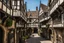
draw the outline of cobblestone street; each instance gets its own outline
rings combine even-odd
[[[26,43],[53,43],[50,41],[46,40],[38,35],[38,34],[35,33],[31,35],[31,38],[27,39]],[[32,37],[32,35],[33,35],[33,36]]]
[[[0,43],[64,43],[64,0],[0,0]]]

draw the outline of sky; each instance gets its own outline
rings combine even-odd
[[[27,10],[31,9],[29,10],[34,11],[36,10],[36,5],[39,9],[40,1],[40,0],[24,0],[24,2],[27,2]],[[42,5],[43,4],[47,5],[48,1],[49,0],[41,0]]]

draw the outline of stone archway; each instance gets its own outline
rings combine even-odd
[[[34,28],[34,33],[38,33],[38,29],[36,28]]]
[[[0,26],[0,43],[7,43],[7,34],[8,32],[6,27],[1,25]]]

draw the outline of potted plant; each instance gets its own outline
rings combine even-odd
[[[8,18],[6,21],[6,26],[8,27],[12,26],[12,22],[13,22],[11,18]]]
[[[24,43],[26,42],[26,40],[30,37],[26,35],[27,36],[23,36],[22,38]]]

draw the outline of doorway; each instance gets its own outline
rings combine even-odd
[[[49,39],[51,40],[52,29],[51,31],[49,28]]]
[[[4,33],[3,29],[0,27],[0,43],[3,43]]]
[[[36,28],[34,28],[34,33],[38,33],[38,29]]]

